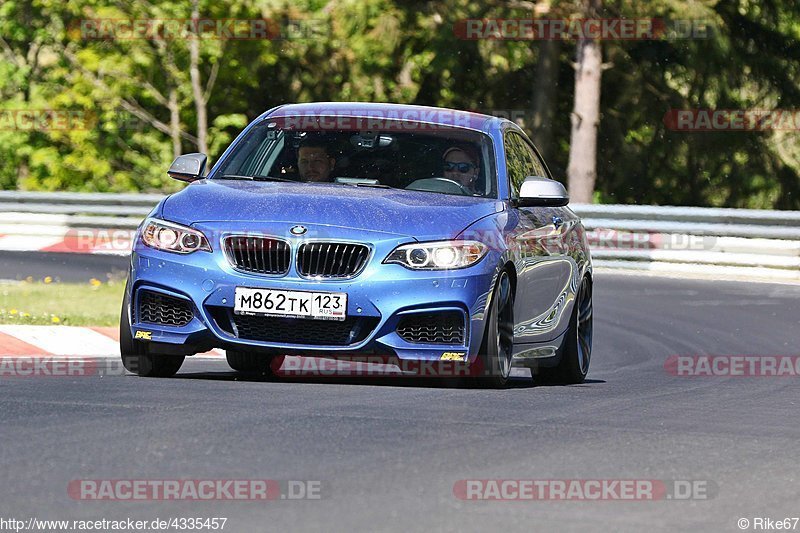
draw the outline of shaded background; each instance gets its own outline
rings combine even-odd
[[[248,121],[276,104],[322,100],[398,102],[476,110],[516,119],[540,146],[555,176],[566,182],[575,81],[576,41],[462,40],[453,29],[464,18],[571,18],[584,16],[589,2],[509,2],[352,0],[279,2],[251,0],[115,2],[108,0],[5,0],[0,7],[0,180],[1,189],[170,192],[182,186],[169,180],[164,172],[176,154],[206,150],[213,161]],[[797,131],[687,133],[668,130],[663,118],[670,109],[800,109],[800,5],[792,0],[638,1],[603,1],[596,15],[605,17],[676,19],[706,21],[713,29],[706,38],[600,42],[603,62],[595,202],[800,209],[800,145]],[[82,21],[100,19],[174,19],[194,16],[213,19],[270,19],[281,32],[276,39],[91,39],[81,29]],[[79,127],[21,127],[13,118],[19,110],[68,110],[93,119]]]

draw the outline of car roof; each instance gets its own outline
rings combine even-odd
[[[349,102],[316,102],[310,103],[286,104],[266,112],[260,118],[268,118],[295,116],[345,116],[349,117],[382,118],[388,120],[409,120],[430,123],[440,125],[466,128],[484,132],[488,132],[499,127],[502,122],[509,122],[505,119],[474,112],[437,107],[387,103]]]

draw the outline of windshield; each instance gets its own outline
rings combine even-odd
[[[211,179],[248,179],[281,180],[338,184],[342,186],[342,194],[347,194],[351,186],[384,187],[447,194],[493,198],[497,198],[497,184],[491,140],[486,134],[469,129],[406,121],[383,122],[382,129],[368,130],[340,127],[331,128],[325,117],[317,117],[311,122],[303,116],[302,121],[284,117],[279,119],[267,119],[254,127],[212,174]],[[342,117],[331,117],[340,121]]]

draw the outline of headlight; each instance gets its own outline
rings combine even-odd
[[[202,232],[182,225],[154,218],[151,218],[145,221],[142,233],[142,241],[149,247],[170,252],[185,254],[191,253],[198,250],[211,251],[210,245]]]
[[[467,240],[445,241],[410,244],[399,246],[388,255],[384,262],[400,264],[410,269],[421,270],[444,270],[465,268],[474,265],[484,257],[487,251],[487,246],[481,242]]]

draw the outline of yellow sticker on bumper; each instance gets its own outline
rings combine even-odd
[[[444,352],[439,360],[448,361],[464,361],[466,356],[466,352]]]

